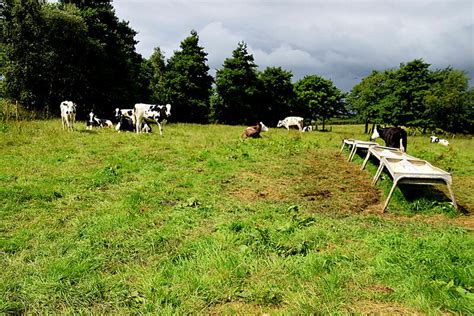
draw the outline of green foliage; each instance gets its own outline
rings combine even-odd
[[[207,54],[202,47],[199,46],[199,38],[196,31],[192,30],[190,36],[185,39],[181,42],[179,51],[175,51],[173,56],[169,59],[166,67],[165,80],[167,99],[173,106],[173,119],[182,122],[207,123],[209,119],[210,107],[210,96],[213,79],[208,73],[209,67],[207,64]]]
[[[260,111],[255,118],[255,121],[261,121],[265,117],[265,124],[269,124],[269,126],[276,126],[277,122],[283,117],[295,114],[293,108],[294,104],[295,94],[293,89],[293,85],[291,81],[292,73],[289,71],[284,70],[280,67],[267,67],[264,71],[258,74],[259,84],[259,91],[260,105],[257,109]]]
[[[349,106],[355,114],[366,122],[366,133],[368,122],[417,127],[424,131],[440,129],[453,133],[473,133],[473,108],[468,85],[468,79],[464,72],[452,69],[451,67],[441,70],[430,71],[428,64],[418,58],[406,64],[401,64],[399,69],[390,69],[383,72],[374,71],[353,88],[348,97]]]
[[[148,94],[148,82],[142,71],[142,57],[135,52],[135,32],[124,22],[118,20],[111,5],[107,2],[67,4],[50,4],[35,0],[8,0],[2,12],[2,34],[5,39],[4,48],[6,62],[2,62],[2,72],[5,76],[5,93],[8,98],[18,101],[28,109],[43,111],[48,115],[59,114],[58,104],[65,99],[75,101],[79,106],[78,111],[80,116],[92,110],[99,114],[109,113],[117,106],[127,106]]]
[[[145,62],[150,69],[151,74],[150,83],[150,88],[152,95],[152,102],[159,104],[165,104],[167,95],[166,93],[165,78],[166,65],[165,61],[165,57],[163,53],[159,47],[156,47],[153,53],[150,58]]]
[[[257,120],[256,113],[259,113],[258,94],[258,79],[256,70],[257,66],[252,55],[248,53],[246,44],[241,42],[233,52],[231,58],[225,59],[223,67],[216,72],[216,90],[218,97],[214,98],[213,109],[216,120],[221,123],[234,124],[253,124]]]
[[[336,87],[335,87],[331,81],[315,75],[307,76],[295,83],[294,88],[297,98],[298,108],[301,113],[299,116],[301,116],[312,119],[322,118],[322,128],[325,129],[325,121],[329,119],[335,115],[344,111],[343,96],[342,92]]]

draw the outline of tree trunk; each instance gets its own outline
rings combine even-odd
[[[368,127],[369,123],[367,118],[365,121],[365,129],[364,133],[367,134],[368,134]]]
[[[325,117],[323,117],[322,120],[322,131],[325,131]]]

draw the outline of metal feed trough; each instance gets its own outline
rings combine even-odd
[[[371,184],[375,185],[380,177],[384,167],[388,170],[393,179],[393,184],[385,203],[382,211],[385,211],[390,201],[395,188],[399,184],[430,185],[443,184],[447,185],[453,206],[457,209],[457,206],[452,188],[452,178],[450,173],[433,166],[428,162],[409,155],[396,148],[381,146],[377,143],[352,139],[344,139],[341,148],[341,153],[346,145],[352,146],[348,160],[351,161],[355,153],[358,148],[367,148],[367,155],[360,169],[364,169],[371,155],[375,157],[379,160],[380,164]]]
[[[371,155],[375,157],[380,161],[382,157],[389,158],[404,159],[418,159],[414,157],[407,154],[399,149],[391,147],[381,146],[377,145],[375,146],[370,146],[368,150],[367,151],[367,155],[361,167],[361,170],[363,170],[367,164],[368,161]]]
[[[341,154],[343,150],[346,145],[352,146],[352,148],[347,161],[351,161],[355,155],[356,152],[358,148],[361,148],[368,149],[372,146],[380,145],[378,143],[374,142],[357,140],[353,139],[344,139],[342,143],[341,152],[340,150]]]
[[[452,188],[452,178],[450,173],[433,166],[425,160],[417,159],[412,157],[400,158],[396,158],[380,157],[380,164],[373,181],[373,185],[375,185],[380,177],[383,169],[386,168],[393,178],[393,184],[385,203],[382,212],[384,212],[389,203],[395,188],[399,184],[427,185],[446,184],[448,188],[453,205],[457,210],[457,206]]]

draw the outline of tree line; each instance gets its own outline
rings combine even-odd
[[[244,42],[240,42],[213,77],[209,73],[207,54],[200,44],[197,32],[192,30],[171,57],[167,59],[158,46],[147,60],[136,52],[135,32],[128,23],[117,19],[112,5],[106,1],[71,0],[52,4],[38,0],[5,0],[0,5],[1,15],[0,91],[3,98],[16,101],[29,109],[52,115],[58,115],[58,104],[63,100],[74,100],[79,106],[79,115],[85,116],[91,110],[105,117],[110,116],[115,108],[129,108],[138,102],[165,104],[170,103],[173,107],[172,121],[198,123],[251,124],[261,120],[272,125],[285,116],[298,115],[310,120],[320,120],[324,124],[334,116],[354,116],[366,124],[379,123],[420,127],[424,129],[441,128],[447,131],[473,133],[473,89],[468,87],[468,78],[464,72],[450,68],[433,71],[429,70],[430,65],[420,60],[414,60],[395,69],[373,72],[354,87],[350,93],[344,93],[329,80],[317,75],[308,75],[293,83],[291,72],[276,66],[259,71],[258,67]]]

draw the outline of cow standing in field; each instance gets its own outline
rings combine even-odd
[[[144,123],[149,122],[155,122],[158,126],[160,131],[160,135],[163,136],[163,126],[166,121],[171,115],[171,104],[161,105],[148,104],[140,103],[136,103],[134,109],[135,120],[136,128],[136,132],[139,133],[143,131],[142,128]]]
[[[380,137],[385,141],[386,146],[390,147],[397,148],[404,152],[407,150],[407,134],[405,130],[399,127],[382,128],[378,128],[375,125],[371,139],[374,140]]]
[[[260,136],[260,132],[263,131],[268,131],[268,129],[261,121],[254,126],[247,127],[242,134],[242,138],[259,138]]]
[[[60,103],[61,117],[63,130],[67,128],[68,132],[69,130],[73,131],[74,130],[74,126],[76,111],[76,105],[74,102],[70,101],[64,101]]]
[[[281,127],[285,127],[288,131],[290,126],[297,126],[300,132],[303,130],[303,123],[304,119],[302,117],[290,116],[291,117],[286,117],[284,120],[280,120],[277,125],[277,128]]]

